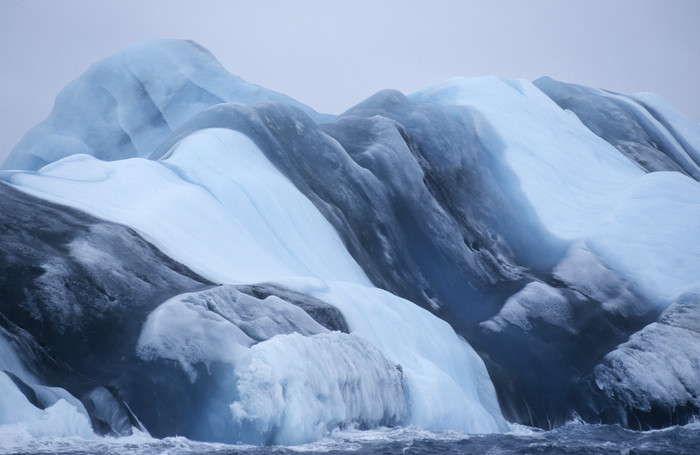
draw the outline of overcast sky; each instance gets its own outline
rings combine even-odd
[[[700,121],[700,0],[597,0],[371,1],[357,0],[295,1],[65,0],[0,0],[0,163],[27,130],[47,117],[59,90],[82,73],[89,65],[137,40],[164,38],[191,38],[211,50],[229,71],[247,80],[289,95],[321,112],[339,113],[383,88],[394,88],[407,93],[453,76],[491,75],[532,80],[545,74],[560,80],[629,93],[649,90],[663,96],[696,122]]]

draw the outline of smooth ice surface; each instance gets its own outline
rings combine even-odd
[[[700,124],[694,122],[682,114],[676,109],[665,99],[653,93],[639,93],[631,96],[631,97],[645,106],[655,118],[665,126],[673,135],[676,140],[684,147],[685,151],[696,166],[700,167]]]
[[[26,370],[25,366],[20,359],[12,345],[7,341],[4,335],[4,330],[0,327],[0,371],[8,371],[14,374],[24,380],[29,380],[33,379],[33,375]]]
[[[249,104],[261,101],[275,101],[298,107],[319,121],[331,119],[286,96],[247,82],[231,74],[221,66],[210,52],[193,42],[177,40],[155,40],[135,43],[114,55],[95,64],[58,94],[51,116],[28,132],[3,164],[2,169],[37,169],[66,156],[82,153],[110,160],[149,156],[162,141],[178,126],[193,115],[215,104],[226,102]]]
[[[523,289],[509,298],[496,316],[483,323],[485,327],[498,331],[504,324],[509,323],[514,325],[525,331],[532,329],[533,320],[540,320],[548,324],[568,330],[575,334],[576,330],[572,328],[574,316],[564,295],[558,290],[540,282],[530,282]]]
[[[11,344],[7,342],[0,328],[0,450],[3,445],[2,441],[9,443],[13,440],[29,437],[73,436],[90,438],[94,436],[86,411],[81,402],[61,388],[44,386],[37,383],[35,376],[26,369]],[[43,409],[30,402],[7,373],[13,374],[30,388],[36,399],[37,404],[42,405]]]
[[[479,112],[495,131],[495,137],[486,148],[512,169],[524,194],[545,227],[558,237],[568,240],[586,239],[590,249],[608,260],[611,267],[645,289],[646,293],[667,304],[681,293],[697,289],[700,284],[700,271],[696,260],[700,255],[700,244],[694,240],[700,237],[700,188],[694,180],[677,173],[645,173],[616,149],[586,128],[575,116],[561,109],[549,98],[527,81],[507,81],[494,78],[453,79],[409,95],[412,100],[447,106],[454,105]]]
[[[25,437],[27,434],[33,437],[66,436],[77,436],[85,438],[93,438],[94,434],[88,418],[75,407],[64,399],[60,399],[45,409],[40,409],[29,402],[25,396],[18,389],[15,384],[5,373],[0,371],[0,440],[9,442],[13,439]]]
[[[596,227],[599,218],[590,214],[604,206],[611,196],[644,173],[603,140],[590,133],[577,118],[563,111],[547,97],[527,81],[509,81],[493,78],[450,80],[410,95],[411,99],[445,105],[455,104],[478,110],[493,127],[501,143],[494,139],[487,149],[505,160],[518,177],[521,188],[544,224],[556,235],[567,238],[576,238]]]
[[[374,288],[347,251],[334,229],[299,191],[268,162],[260,150],[243,134],[227,130],[202,130],[182,140],[164,162],[155,162],[139,159],[105,162],[86,155],[71,156],[48,166],[37,173],[7,173],[4,178],[35,195],[78,208],[92,214],[132,226],[169,255],[206,277],[222,283],[252,283],[272,280],[295,289],[290,283],[311,283],[325,291],[314,295],[339,307],[349,321],[352,330],[377,347],[391,361],[401,365],[408,395],[406,419],[401,419],[398,405],[389,403],[387,414],[402,422],[432,429],[453,429],[472,432],[502,431],[505,427],[486,368],[474,351],[443,321],[407,301]],[[142,336],[141,351],[147,356],[159,356],[179,361],[192,376],[192,360],[236,362],[217,351],[199,349],[225,342],[247,344],[241,334],[201,308],[181,301],[165,303],[151,315]],[[350,412],[371,426],[382,422],[377,411],[372,408]],[[268,423],[252,427],[262,431],[281,417],[276,414],[263,414]],[[304,429],[307,438],[329,423],[323,422]],[[316,418],[338,421],[338,412]],[[177,322],[172,325],[158,323],[160,317]],[[330,376],[340,381],[344,372],[337,371]],[[177,332],[190,342],[174,339]],[[306,340],[298,348],[306,350]],[[358,406],[371,403],[364,399]]]
[[[700,175],[697,141],[700,133],[700,127],[684,117],[659,97],[651,94],[627,95],[556,81],[544,76],[533,83],[562,108],[573,113],[594,133],[614,146],[624,155],[648,172],[663,171],[677,171],[698,179]]]
[[[209,363],[216,361],[234,363],[244,347],[248,347],[254,343],[244,332],[221,316],[210,311],[199,302],[180,299],[176,297],[162,304],[148,316],[138,341],[137,350],[139,357],[147,361],[159,358],[176,360],[189,375],[192,382],[196,377],[196,372],[192,365],[200,362]]]
[[[345,250],[336,232],[312,204],[267,160],[259,149],[243,134],[228,130],[204,130],[183,140],[163,164],[141,159],[105,162],[86,155],[74,155],[44,168],[38,173],[8,173],[8,180],[38,196],[84,210],[91,214],[133,227],[168,255],[213,280],[222,283],[256,283],[286,276],[311,276],[369,283],[364,273]]]

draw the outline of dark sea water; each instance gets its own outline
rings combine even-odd
[[[490,435],[469,435],[453,432],[429,432],[410,428],[340,432],[313,444],[291,447],[257,447],[194,442],[183,438],[170,438],[158,440],[143,435],[117,439],[99,438],[93,440],[69,439],[26,439],[19,436],[12,440],[0,441],[0,453],[11,454],[186,454],[248,455],[279,454],[301,455],[306,454],[380,454],[393,455],[426,454],[539,454],[596,455],[607,454],[630,455],[672,454],[685,455],[700,455],[700,422],[650,432],[635,432],[616,426],[570,424],[552,431],[540,431],[516,426],[511,433]]]

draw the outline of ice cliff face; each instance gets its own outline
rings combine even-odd
[[[262,444],[307,442],[346,426],[408,425],[473,432],[502,431],[507,419],[547,428],[574,417],[646,428],[681,422],[699,411],[695,291],[700,289],[699,127],[650,94],[630,97],[542,79],[532,83],[491,78],[450,80],[409,95],[384,90],[336,117],[323,116],[296,102],[231,76],[204,49],[184,41],[138,43],[96,65],[62,92],[50,117],[26,135],[3,166],[2,246],[4,278],[0,290],[3,365],[0,387],[7,393],[0,423],[24,426],[40,435],[48,412],[63,413],[77,423],[64,431],[124,434],[139,427],[159,436],[178,434],[198,439]],[[649,379],[639,369],[650,362],[660,373]],[[28,411],[16,419],[6,410],[16,405]]]

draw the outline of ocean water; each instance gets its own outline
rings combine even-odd
[[[573,423],[551,431],[541,431],[515,425],[512,431],[506,434],[472,435],[455,432],[433,432],[409,428],[384,429],[369,431],[339,431],[318,442],[301,446],[287,447],[278,446],[266,447],[204,443],[176,437],[159,440],[141,434],[125,438],[98,438],[91,440],[71,438],[26,438],[19,434],[14,435],[0,434],[6,440],[0,440],[0,454],[112,454],[116,455],[135,454],[146,455],[165,454],[174,455],[185,454],[248,455],[281,454],[297,455],[310,454],[375,454],[398,455],[423,454],[485,454],[496,455],[519,454],[540,454],[595,455],[614,454],[621,455],[700,454],[700,420],[687,425],[646,432],[629,431],[618,426],[577,424]]]

